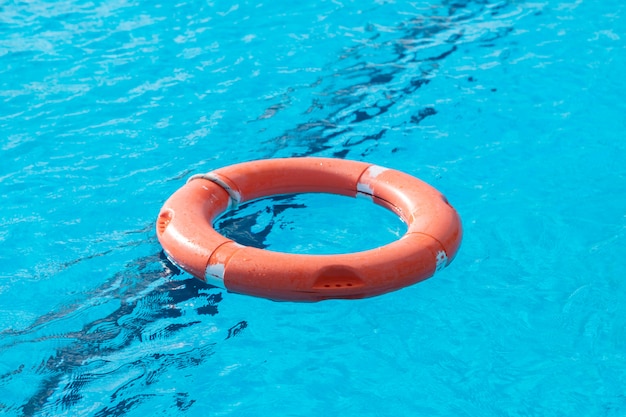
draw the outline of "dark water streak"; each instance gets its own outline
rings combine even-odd
[[[194,278],[173,279],[182,272],[161,253],[137,260],[124,271],[119,273],[91,293],[94,298],[103,293],[120,301],[120,306],[106,316],[85,324],[81,330],[60,335],[47,336],[36,339],[17,341],[13,343],[37,342],[52,338],[74,340],[71,344],[57,350],[56,354],[40,364],[39,373],[47,375],[37,391],[22,407],[23,414],[29,416],[44,410],[51,396],[61,387],[63,394],[60,405],[67,410],[82,399],[81,388],[103,375],[80,371],[88,361],[98,360],[106,362],[108,356],[128,348],[147,339],[167,339],[184,329],[202,325],[202,320],[194,320],[181,324],[169,324],[158,332],[145,336],[144,331],[146,325],[161,320],[181,317],[182,313],[178,305],[192,299],[205,299],[205,304],[195,308],[199,318],[204,315],[213,316],[218,314],[218,306],[222,299],[222,292],[215,292],[212,287]],[[182,367],[197,366],[212,354],[215,342],[180,355],[156,353],[119,367],[129,366],[153,370],[140,376],[143,385],[150,385],[171,366]],[[110,396],[111,402],[119,401],[114,407],[101,410],[98,415],[121,415],[140,401],[142,396],[125,398],[124,387],[136,385],[137,381],[132,379]],[[71,306],[60,314],[51,313],[28,328],[18,332],[10,331],[3,332],[3,338],[27,335],[45,322],[60,320],[72,312]],[[238,322],[229,329],[226,338],[233,337],[246,328],[246,322]],[[130,288],[123,288],[116,285],[119,281],[128,282],[131,274],[132,280],[138,284]],[[163,279],[163,283],[146,292],[150,284]],[[177,402],[182,407],[189,406],[188,401],[181,399]],[[152,302],[139,304],[140,299],[151,299]],[[62,385],[69,375],[70,382]],[[112,291],[111,286],[119,288]],[[108,331],[101,331],[104,326]]]
[[[332,143],[334,139],[355,133],[357,125],[365,122],[375,131],[376,118],[388,112],[397,104],[427,85],[434,76],[440,62],[459,50],[459,46],[464,40],[463,32],[457,27],[462,23],[470,22],[488,12],[495,16],[503,9],[510,7],[511,2],[503,2],[495,6],[486,1],[468,1],[442,2],[447,9],[447,16],[416,19],[398,24],[397,37],[393,40],[388,40],[376,46],[391,50],[392,58],[384,62],[377,62],[375,66],[361,58],[368,45],[351,48],[341,59],[358,62],[340,71],[338,75],[341,80],[362,80],[333,90],[325,89],[323,96],[331,98],[326,102],[314,97],[309,109],[328,110],[323,118],[314,119],[301,123],[265,143],[271,151],[269,157],[282,149],[294,147],[307,149],[291,156],[308,156],[331,151],[333,156],[344,158],[356,144],[371,143],[360,155],[364,157],[379,145],[379,141],[389,129],[380,129],[356,142],[346,139],[340,147]],[[390,128],[399,128],[410,123],[417,124],[426,118],[437,114],[436,109],[427,106],[417,110],[409,119],[396,124]],[[364,107],[358,106],[369,96],[367,92],[372,86],[394,85],[385,90],[385,99]],[[484,34],[478,42],[483,45],[504,37],[512,31],[513,27],[506,27]],[[420,67],[420,73],[412,77],[406,85],[398,87],[396,81],[411,66]],[[425,55],[424,50],[407,47],[402,41],[407,39],[414,41],[423,40],[429,47]],[[440,45],[431,45],[432,37],[447,32],[451,33],[445,43]],[[317,80],[311,88],[327,83],[331,84],[337,74],[332,72],[331,76]],[[374,33],[368,40],[373,42],[380,37],[380,33]],[[288,103],[273,105],[286,107]],[[336,65],[341,68],[341,61]]]

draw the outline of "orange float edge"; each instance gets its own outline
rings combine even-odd
[[[338,298],[346,299],[371,297],[411,285],[428,278],[450,263],[458,251],[462,237],[461,221],[457,213],[442,194],[423,181],[402,172],[362,162],[327,158],[302,157],[252,161],[221,168],[205,175],[194,176],[165,202],[156,221],[157,236],[167,256],[185,271],[200,279],[233,292],[284,301],[315,301]],[[306,192],[331,193],[355,197],[364,196],[399,215],[408,226],[407,233],[395,242],[367,251],[334,255],[305,255],[276,252],[243,246],[219,234],[212,226],[214,220],[231,206],[266,196]]]

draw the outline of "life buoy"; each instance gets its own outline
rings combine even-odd
[[[389,292],[429,278],[452,261],[460,245],[462,230],[459,216],[443,195],[423,181],[402,172],[362,162],[327,158],[304,157],[252,161],[225,167],[206,174],[193,176],[166,201],[159,214],[156,227],[157,236],[167,256],[185,271],[210,284],[235,292],[277,300],[314,301],[336,298],[364,298]],[[399,215],[409,228],[399,240],[374,249],[346,254],[324,255],[291,254],[244,246],[218,233],[212,225],[217,216],[240,203],[267,196],[309,192],[316,192],[365,197]]]

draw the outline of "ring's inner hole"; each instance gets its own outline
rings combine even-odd
[[[324,193],[305,193],[267,197],[242,204],[235,209],[227,211],[214,222],[215,229],[225,236],[241,244],[274,251],[304,254],[334,254],[356,252],[375,248],[392,242],[401,237],[407,230],[405,223],[394,213],[364,198],[356,198]]]

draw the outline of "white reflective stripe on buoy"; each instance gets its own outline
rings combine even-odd
[[[208,264],[205,273],[205,281],[209,284],[220,288],[225,289],[224,278],[225,268],[225,264]]]
[[[447,253],[443,250],[441,250],[437,252],[436,259],[436,272],[438,272],[444,269],[448,263],[448,258]]]
[[[357,185],[357,196],[364,196],[370,198],[374,196],[372,187],[370,182],[363,182],[364,176],[370,180],[374,180],[382,173],[388,170],[388,168],[376,165],[372,165],[365,170],[361,176]]]
[[[236,208],[239,204],[241,200],[241,196],[239,192],[231,187],[227,182],[222,179],[216,174],[211,172],[204,174],[197,174],[190,177],[186,182],[189,182],[195,179],[205,179],[209,181],[213,182],[218,185],[225,190],[228,194],[230,198],[229,204],[229,208]]]

